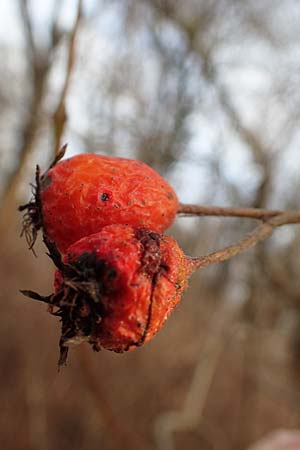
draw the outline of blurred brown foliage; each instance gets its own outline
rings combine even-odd
[[[248,0],[105,0],[82,2],[81,14],[77,4],[52,0],[42,15],[38,0],[6,0],[2,4],[14,3],[12,14],[16,29],[13,38],[5,39],[5,18],[2,14],[0,101],[1,214],[0,219],[1,340],[0,349],[0,447],[7,450],[39,450],[154,449],[243,450],[273,428],[300,428],[300,238],[299,229],[291,227],[277,231],[273,238],[245,254],[194,275],[181,305],[158,336],[143,348],[121,356],[106,351],[96,355],[83,346],[72,351],[68,367],[57,374],[57,345],[59,325],[46,311],[44,306],[25,299],[19,293],[18,289],[33,289],[45,294],[51,291],[53,271],[40,241],[37,246],[38,259],[34,258],[19,237],[21,226],[16,210],[18,203],[27,200],[36,162],[46,167],[59,141],[68,142],[70,152],[92,151],[141,159],[160,171],[175,187],[182,202],[300,209],[299,94],[299,6],[296,0],[255,2]],[[179,218],[170,232],[178,239],[187,254],[200,255],[238,239],[254,225],[251,221],[227,219]]]

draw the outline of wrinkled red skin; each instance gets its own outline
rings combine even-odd
[[[171,237],[163,236],[160,246],[163,266],[168,269],[160,271],[154,286],[151,302],[151,318],[145,339],[145,342],[149,341],[161,328],[171,313],[181,300],[182,293],[186,288],[188,283],[188,279],[191,273],[188,265],[188,261],[175,240]]]
[[[132,227],[121,225],[112,225],[104,228],[98,233],[83,238],[69,247],[64,258],[64,263],[74,263],[82,255],[95,254],[98,260],[105,261],[108,267],[116,269],[114,279],[105,276],[96,281],[103,287],[100,301],[104,308],[104,312],[101,321],[93,330],[90,341],[97,348],[103,348],[118,352],[122,352],[133,349],[149,340],[159,331],[171,312],[179,302],[183,291],[187,284],[187,278],[186,259],[175,240],[170,237],[160,236],[157,241],[148,237],[156,235],[148,230],[136,231]],[[55,278],[55,286],[56,292],[62,285],[62,276],[58,271]]]
[[[73,243],[85,236],[92,234],[101,230],[104,226],[117,223],[130,225],[136,228],[145,227],[160,233],[167,229],[174,219],[178,208],[178,199],[173,189],[158,173],[144,163],[139,161],[98,155],[86,153],[69,158],[56,164],[41,177],[39,202],[42,209],[42,223],[44,232],[50,240],[54,241],[62,253]]]

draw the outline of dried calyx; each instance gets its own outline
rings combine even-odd
[[[42,187],[45,185],[44,181],[46,177],[47,172],[52,168],[64,157],[68,145],[64,145],[59,152],[49,167],[45,174],[41,175],[41,173],[39,165],[36,166],[35,179],[35,184],[31,184],[32,192],[32,197],[29,202],[23,205],[19,206],[18,210],[23,213],[23,217],[22,226],[21,236],[25,236],[29,249],[34,252],[34,245],[38,235],[38,231],[43,228],[43,214],[41,194]]]

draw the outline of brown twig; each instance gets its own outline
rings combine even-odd
[[[82,16],[82,0],[78,0],[77,13],[74,25],[70,35],[69,41],[66,73],[63,87],[61,93],[59,101],[56,109],[53,115],[54,129],[54,138],[55,142],[54,146],[55,156],[59,153],[61,146],[61,140],[65,127],[67,120],[67,116],[65,103],[69,88],[75,61],[75,44]]]
[[[225,261],[238,254],[249,249],[250,248],[269,237],[273,232],[275,228],[285,225],[300,223],[300,211],[295,211],[293,212],[287,212],[271,218],[260,225],[251,233],[237,242],[222,249],[201,257],[193,258],[189,258],[190,268],[190,273],[198,269],[201,269],[215,263]]]
[[[19,0],[19,8],[24,32],[25,48],[31,73],[31,80],[33,93],[28,106],[28,112],[27,117],[21,129],[21,144],[18,153],[18,163],[8,179],[0,207],[1,211],[0,224],[0,233],[6,233],[9,229],[9,225],[15,213],[16,194],[19,185],[24,175],[28,161],[29,161],[34,150],[36,136],[40,125],[41,119],[40,119],[42,104],[45,92],[47,75],[51,65],[51,60],[50,55],[53,49],[52,47],[42,58],[39,52],[34,41],[31,19],[28,9],[28,2]]]
[[[229,207],[207,206],[180,203],[177,214],[185,216],[193,215],[198,216],[220,216],[225,217],[248,218],[252,219],[265,220],[277,216],[284,213],[284,211],[276,210],[271,210],[256,208],[249,208]]]

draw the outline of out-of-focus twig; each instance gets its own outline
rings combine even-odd
[[[30,450],[48,450],[50,446],[49,443],[49,438],[47,426],[46,398],[45,397],[46,387],[38,368],[33,369],[33,365],[30,365],[30,367],[26,368],[25,381],[25,392],[27,403],[27,414]]]
[[[217,100],[220,106],[230,123],[232,128],[238,136],[250,149],[256,163],[260,165],[264,174],[256,195],[259,204],[264,204],[267,196],[270,182],[270,163],[269,152],[270,148],[265,144],[258,134],[249,127],[244,124],[240,115],[237,111],[231,98],[225,87],[220,82],[214,58],[213,51],[215,47],[215,42],[207,38],[207,28],[214,26],[213,19],[216,15],[215,4],[213,1],[207,8],[202,8],[201,14],[196,14],[193,19],[186,20],[184,15],[180,14],[180,9],[175,7],[171,2],[162,2],[158,0],[144,0],[144,3],[150,4],[152,8],[158,16],[171,21],[186,35],[186,42],[190,53],[199,58],[202,68],[202,76],[215,92]],[[202,24],[203,16],[207,19],[203,26],[199,26],[199,22]],[[210,36],[214,35],[213,32]]]
[[[77,13],[73,28],[70,34],[67,56],[67,63],[65,79],[58,104],[53,116],[54,128],[54,150],[56,156],[61,148],[61,140],[67,120],[66,106],[65,104],[70,84],[70,82],[75,62],[75,47],[76,39],[78,32],[82,16],[82,0],[78,0]]]
[[[52,54],[56,47],[60,43],[60,39],[52,42],[48,50],[43,49],[43,53],[38,49],[34,39],[31,18],[29,13],[27,0],[19,0],[18,5],[24,31],[25,51],[27,55],[28,68],[31,75],[31,79],[32,93],[27,114],[27,118],[24,122],[20,135],[20,148],[18,151],[18,163],[8,179],[3,198],[1,199],[0,222],[0,231],[1,235],[7,231],[15,212],[16,194],[19,185],[23,178],[26,167],[31,157],[35,147],[35,141],[41,122],[42,105],[46,88],[47,76],[51,66]],[[53,30],[57,28],[57,16],[55,15],[52,26]]]
[[[90,355],[87,350],[87,348],[81,345],[78,350],[82,370],[88,387],[92,394],[93,398],[95,401],[95,405],[99,411],[101,417],[112,436],[122,444],[122,448],[128,450],[152,450],[143,439],[142,439],[134,432],[126,428],[122,423],[122,418],[116,416],[101,387],[101,380],[96,372],[96,368],[93,363]]]
[[[12,173],[8,180],[1,206],[0,233],[5,232],[6,227],[10,222],[11,217],[14,212],[12,206],[14,203],[16,192],[20,182],[22,180],[25,168],[30,158],[34,148],[34,143],[40,120],[40,110],[44,93],[44,89],[46,76],[49,66],[48,62],[46,58],[42,58],[37,53],[34,41],[32,26],[28,9],[27,0],[19,1],[19,7],[23,25],[25,38],[25,48],[32,77],[32,86],[33,92],[31,101],[29,107],[27,118],[21,131],[21,146],[18,155],[18,164],[16,168]]]

